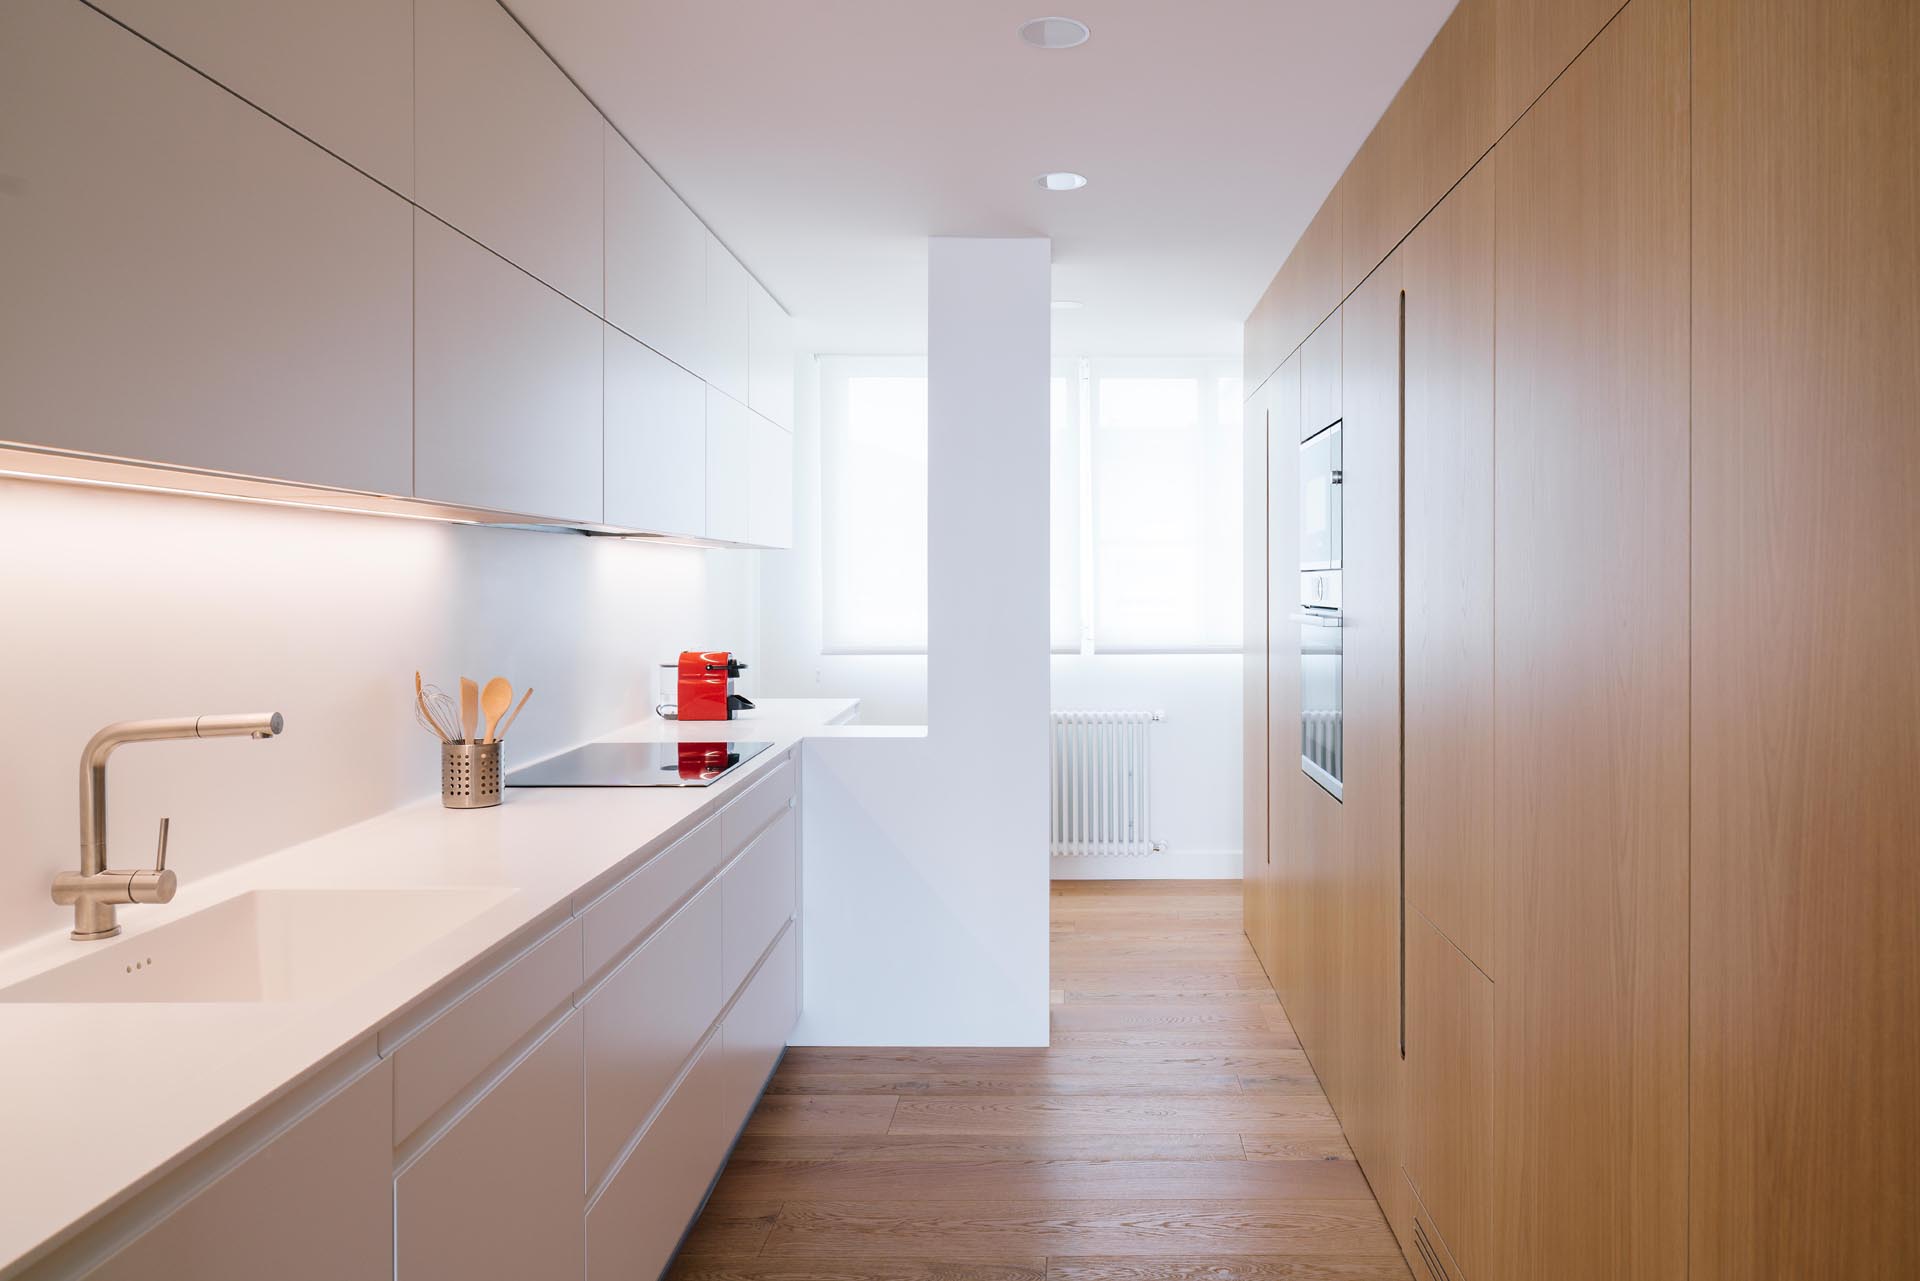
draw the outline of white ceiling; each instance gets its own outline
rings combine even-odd
[[[1236,354],[1242,320],[1452,6],[1453,0],[638,0],[507,0],[519,19],[796,318],[804,349],[840,353],[919,352],[925,343],[925,238],[934,235],[1051,235],[1055,297],[1084,301],[1084,310],[1055,313],[1059,354]],[[1089,24],[1092,40],[1069,51],[1037,51],[1015,36],[1024,20],[1061,12]],[[1091,183],[1078,192],[1044,193],[1032,179],[1051,169],[1079,170]]]

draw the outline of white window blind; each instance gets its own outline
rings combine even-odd
[[[1055,652],[1186,652],[1238,650],[1241,633],[1240,383],[1231,362],[1191,360],[1057,361],[1051,387],[1051,637]],[[822,558],[823,643],[829,652],[924,652],[926,643],[926,400],[924,362],[910,359],[839,358],[822,362]]]

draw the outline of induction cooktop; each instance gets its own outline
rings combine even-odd
[[[508,787],[707,787],[771,746],[768,742],[736,741],[730,742],[595,742],[512,772],[504,779]]]

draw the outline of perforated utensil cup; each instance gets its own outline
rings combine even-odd
[[[458,809],[484,808],[500,805],[502,797],[501,742],[450,741],[442,743],[442,799],[444,807]]]

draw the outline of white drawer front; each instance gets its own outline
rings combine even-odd
[[[710,887],[676,915],[610,976],[585,1002],[587,1045],[586,1076],[587,1188],[597,1185],[607,1167],[664,1094],[686,1060],[711,1027],[726,999],[721,984],[722,901],[716,887]]]
[[[705,1194],[732,1135],[723,1115],[723,1076],[717,1036],[708,1045],[586,1217],[587,1281],[633,1281],[658,1277]]]
[[[741,1126],[757,1100],[768,1075],[784,1050],[798,1014],[798,930],[789,926],[730,1011],[721,1031],[725,1067],[724,1110],[730,1134]]]
[[[709,820],[639,868],[588,907],[582,915],[584,930],[584,967],[587,977],[593,977],[668,913],[683,897],[724,863],[719,822]]]
[[[724,897],[724,984],[727,994],[734,992],[760,958],[768,944],[794,914],[797,896],[797,812],[789,809],[773,821],[722,876],[721,886]]]
[[[796,770],[790,758],[771,770],[719,814],[723,854],[729,858],[736,854],[782,810],[791,807],[795,796]]]
[[[398,1177],[394,1187],[397,1227],[395,1240],[398,1281],[437,1281],[442,1278],[568,1277],[580,1275],[582,1194],[577,1181],[580,1165],[581,1019],[571,1014]]]
[[[394,1058],[394,1139],[397,1145],[440,1109],[551,1012],[571,998],[581,981],[580,922],[570,921],[393,1050],[382,1033],[381,1053]]]

